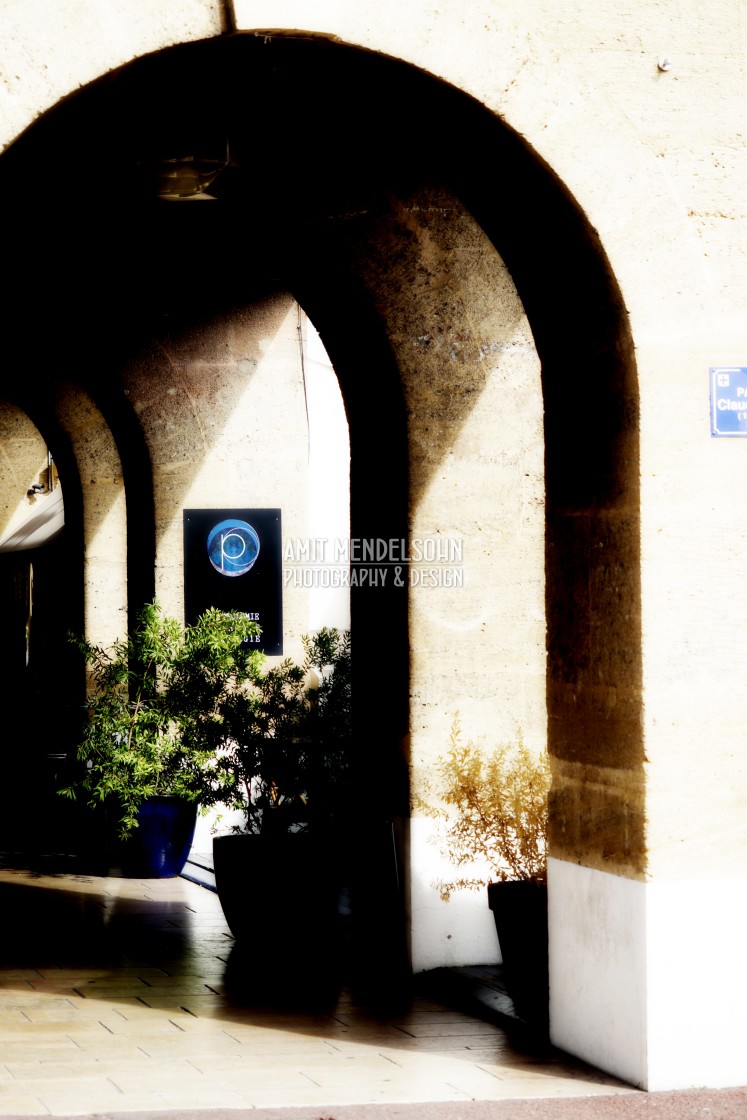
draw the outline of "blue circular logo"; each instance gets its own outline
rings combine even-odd
[[[229,519],[217,523],[211,530],[207,538],[207,551],[210,562],[214,569],[224,576],[234,577],[246,574],[253,566],[259,554],[260,548],[260,539],[255,529],[245,521]]]

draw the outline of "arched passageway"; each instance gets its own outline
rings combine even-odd
[[[66,462],[64,441],[47,408],[13,385],[10,392],[28,402],[28,412],[12,399],[0,399],[0,604],[2,639],[0,650],[0,703],[10,732],[4,734],[1,750],[4,779],[0,801],[0,849],[33,846],[40,833],[40,821],[45,820],[44,843],[48,843],[57,815],[53,791],[57,754],[75,734],[77,674],[65,647],[66,630],[80,621],[80,585],[82,581],[82,556],[75,531],[76,509],[73,500],[66,524],[59,468],[50,448],[59,446],[61,461]]]
[[[130,611],[159,587],[159,570],[179,563],[153,500],[154,454],[141,425],[142,396],[130,393],[134,370],[146,371],[156,395],[166,366],[179,377],[179,354],[199,354],[201,332],[239,320],[247,308],[272,308],[279,292],[291,291],[317,326],[340,379],[351,432],[351,536],[399,541],[413,532],[434,481],[450,472],[462,479],[474,465],[452,455],[488,382],[489,356],[513,354],[518,344],[495,328],[498,277],[504,261],[528,318],[541,366],[544,424],[548,740],[555,771],[551,821],[553,853],[560,858],[634,877],[644,873],[638,537],[637,388],[623,306],[595,234],[554,175],[514,133],[468,98],[412,69],[379,57],[316,40],[236,35],[147,57],[89,87],[37,122],[0,160],[0,198],[34,242],[16,253],[4,368],[12,384],[20,368],[30,368],[41,399],[57,399],[60,381],[74,381],[96,404],[118,448],[127,498],[127,575]],[[429,756],[434,720],[477,697],[487,732],[492,710],[511,726],[516,682],[545,673],[534,625],[532,666],[523,669],[521,619],[506,649],[478,624],[442,626],[440,644],[420,618],[414,595],[392,585],[353,589],[355,662],[362,813],[395,820],[405,864],[410,773]],[[402,960],[404,925],[396,896],[379,924],[391,947],[381,960]],[[172,201],[174,175],[192,175],[205,165],[204,199]],[[188,476],[213,437],[202,427],[199,440],[171,459]],[[477,541],[489,496],[483,494],[469,533]],[[483,564],[499,595],[507,573],[490,572],[489,553]],[[251,418],[256,431],[276,421],[269,413]],[[161,494],[174,482],[164,469]]]

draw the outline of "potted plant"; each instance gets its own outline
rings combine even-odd
[[[452,722],[448,752],[437,760],[435,781],[427,785],[426,796],[418,799],[419,807],[439,823],[443,852],[457,868],[486,867],[484,877],[471,871],[436,884],[444,901],[456,890],[487,888],[489,906],[493,913],[503,961],[504,979],[518,1015],[535,1025],[546,1029],[548,1010],[547,912],[547,805],[550,782],[550,768],[547,753],[533,754],[521,740],[486,751],[462,738],[459,719]]]
[[[263,979],[276,999],[290,959],[307,965],[289,979],[294,992],[305,986],[316,994],[336,994],[342,950],[341,893],[345,878],[344,856],[347,846],[343,830],[350,804],[351,653],[349,632],[325,627],[313,636],[303,636],[304,657],[299,665],[289,658],[255,675],[245,690],[229,697],[223,709],[227,732],[216,762],[219,791],[215,798],[242,815],[241,825],[213,839],[216,888],[227,921],[241,949],[240,966],[233,971],[234,988],[244,982],[243,963],[261,957],[267,967],[261,974],[251,966],[247,969],[252,996],[263,995]]]
[[[217,794],[221,779],[215,768],[216,753],[225,737],[224,711],[230,699],[259,668],[259,655],[246,640],[257,633],[257,625],[242,614],[209,609],[191,626],[184,627],[176,620],[164,615],[156,602],[141,608],[134,631],[108,649],[71,635],[89,670],[90,687],[85,728],[76,753],[81,769],[74,781],[58,792],[72,799],[83,798],[90,807],[101,807],[116,820],[115,830],[120,841],[122,865],[126,873],[159,877],[178,875],[190,849],[198,801],[209,804]]]

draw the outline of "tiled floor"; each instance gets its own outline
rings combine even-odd
[[[0,1115],[51,1115],[169,1109],[232,1108],[483,1100],[630,1093],[629,1087],[554,1052],[523,1050],[501,1027],[420,997],[406,1011],[386,1018],[376,1017],[344,994],[332,1010],[315,1012],[239,1006],[226,995],[225,974],[233,943],[215,894],[185,879],[149,880],[51,874],[0,869]]]

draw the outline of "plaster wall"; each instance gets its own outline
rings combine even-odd
[[[301,315],[297,304],[288,293],[270,293],[244,308],[233,308],[203,324],[173,322],[124,370],[123,389],[142,426],[152,465],[156,531],[156,596],[166,612],[182,618],[184,597],[183,546],[183,510],[190,508],[281,508],[283,538],[308,537],[308,434],[301,349]],[[284,656],[301,656],[300,635],[308,630],[308,591],[288,586],[283,593]]]
[[[309,483],[309,536],[311,540],[329,542],[325,549],[333,555],[334,541],[346,542],[350,537],[350,445],[348,425],[337,376],[317,332],[304,316],[304,364],[309,447],[308,467]],[[350,629],[350,592],[346,586],[327,586],[316,571],[309,593],[308,631],[313,632],[324,626],[332,626],[342,630]],[[284,581],[290,585],[295,575],[290,565],[284,571]]]
[[[747,1027],[747,980],[744,969],[735,966],[741,955],[747,928],[747,885],[743,874],[723,875],[696,885],[685,879],[641,882],[551,859],[549,870],[550,984],[553,1011],[552,1036],[558,1045],[648,1091],[741,1084],[744,1077],[743,1041]],[[704,1038],[692,1016],[694,992],[708,990],[708,1038]]]
[[[5,147],[41,113],[80,87],[138,56],[169,47],[175,43],[190,41],[219,34],[223,27],[223,5],[215,0],[164,0],[155,5],[145,0],[114,0],[104,5],[92,0],[29,0],[23,4],[3,3],[0,15],[3,31],[0,49],[0,142]]]

